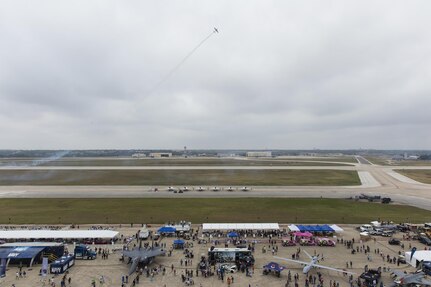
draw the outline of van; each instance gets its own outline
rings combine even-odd
[[[419,239],[420,242],[428,246],[431,246],[431,241],[428,237],[424,236],[420,236]]]
[[[373,230],[373,226],[369,224],[365,224],[361,226],[360,227],[360,232],[368,232],[372,230]]]

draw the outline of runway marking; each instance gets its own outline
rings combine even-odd
[[[408,177],[393,171],[386,171],[386,173],[397,180],[405,183],[414,184],[424,185],[423,183],[416,181]]]
[[[369,173],[371,172],[363,171],[358,171],[358,174],[361,181],[362,187],[379,187],[382,185]]]

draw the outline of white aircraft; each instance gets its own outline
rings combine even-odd
[[[214,186],[212,190],[215,191],[220,191],[220,188],[215,186],[215,188]]]
[[[234,187],[230,187],[226,190],[231,191],[235,190],[232,188]]]
[[[175,191],[175,188],[171,186],[169,186],[168,189],[168,191]]]
[[[250,189],[248,187],[244,187],[243,186],[242,191],[248,191]]]
[[[200,191],[204,191],[204,188],[200,186],[199,186],[197,190]]]
[[[189,191],[189,188],[185,186],[181,189],[184,191]]]
[[[306,255],[310,258],[310,262],[307,262],[296,260],[285,258],[279,257],[275,257],[275,258],[286,261],[291,262],[298,264],[304,265],[303,272],[305,274],[306,274],[313,268],[320,268],[334,271],[346,273],[351,274],[356,274],[356,273],[334,268],[321,265],[317,264],[321,258],[320,258],[319,254],[318,256],[312,256],[308,254],[305,250],[303,250]]]

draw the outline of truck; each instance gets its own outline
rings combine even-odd
[[[92,260],[96,259],[97,255],[97,254],[95,251],[91,250],[89,246],[81,244],[80,244],[76,246],[74,250],[75,259],[83,259]]]

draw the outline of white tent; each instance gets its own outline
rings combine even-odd
[[[104,230],[0,230],[0,239],[63,239],[76,239],[95,238],[112,239],[118,235],[118,231]]]
[[[331,225],[330,226],[331,230],[332,228],[336,233],[340,233],[345,231],[337,225],[335,224]]]
[[[220,230],[279,230],[280,228],[278,223],[205,223],[201,226],[203,226],[203,231]]]
[[[411,256],[411,251],[405,252],[405,258],[407,263],[416,268],[421,261],[431,261],[431,251],[425,250],[419,250],[421,251],[416,251],[413,255],[412,259]]]
[[[288,229],[292,232],[299,232],[300,230],[296,225],[292,224],[290,225],[288,225]]]

